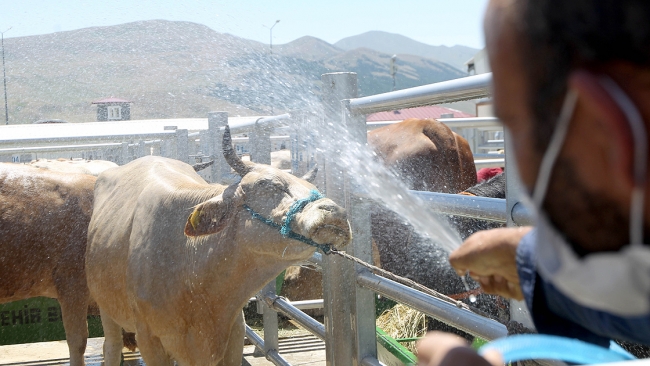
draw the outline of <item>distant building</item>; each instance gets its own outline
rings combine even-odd
[[[490,72],[489,62],[485,48],[478,52],[469,60],[465,64],[467,68],[468,75],[476,75]]]
[[[476,75],[491,72],[486,50],[485,48],[475,54],[471,59],[466,62],[467,71],[469,75]],[[494,116],[491,98],[485,98],[476,101],[476,117],[490,117]]]
[[[366,119],[367,122],[393,121],[400,120],[404,120],[410,118],[421,118],[419,119],[431,118],[435,119],[444,118],[475,117],[472,115],[455,109],[439,106],[425,106],[421,107],[411,108],[406,109],[373,113],[368,115]]]
[[[129,120],[131,119],[130,106],[131,102],[130,101],[118,98],[111,97],[95,101],[91,103],[97,105],[97,121],[118,121]]]

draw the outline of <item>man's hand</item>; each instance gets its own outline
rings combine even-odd
[[[533,227],[520,227],[518,228],[503,228],[481,231],[471,236],[457,249],[451,253],[449,260],[453,268],[462,276],[468,271],[473,279],[479,282],[485,292],[519,300],[524,300],[520,287],[516,264],[516,251],[521,238],[530,231]]]
[[[502,359],[499,353],[495,351],[488,352],[483,358],[467,345],[465,340],[455,335],[441,332],[429,332],[417,345],[418,366],[444,366],[448,365],[461,366],[492,366],[503,365]]]

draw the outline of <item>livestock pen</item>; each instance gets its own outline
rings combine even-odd
[[[258,296],[258,304],[264,316],[264,340],[247,328],[247,336],[276,365],[289,365],[277,351],[277,312],[284,313],[325,341],[327,362],[333,365],[377,365],[374,298],[377,293],[401,302],[471,334],[487,339],[503,336],[507,333],[505,326],[447,302],[374,274],[362,267],[343,258],[316,253],[310,262],[323,267],[324,300],[293,303],[276,296],[274,280]],[[230,170],[219,151],[224,125],[229,124],[234,134],[246,133],[249,137],[236,139],[235,143],[249,140],[251,161],[270,164],[271,142],[279,138],[271,135],[272,129],[315,117],[304,112],[268,117],[230,117],[224,112],[212,112],[205,118],[174,120],[140,121],[139,130],[128,134],[116,133],[118,125],[89,123],[95,128],[89,131],[77,124],[38,126],[40,130],[17,132],[20,126],[6,126],[0,135],[0,156],[20,157],[38,153],[77,152],[82,158],[107,159],[123,164],[137,157],[154,154],[175,158],[188,163],[207,159],[215,162],[203,175],[210,183],[229,178]],[[356,73],[323,74],[324,115],[315,118],[344,127],[361,144],[365,143],[366,131],[378,124],[366,124],[366,113],[484,97],[489,95],[490,73],[357,99]],[[369,197],[340,171],[335,158],[318,152],[307,133],[290,130],[289,139],[294,174],[301,174],[316,161],[324,173],[317,180],[319,188],[336,202],[345,203],[350,216],[354,240],[347,249],[348,253],[369,262],[371,253]],[[441,213],[472,217],[518,225],[529,222],[529,216],[516,199],[515,167],[511,163],[507,169],[508,187],[506,200],[426,192],[410,192],[429,202],[433,210]],[[440,121],[476,137],[478,130],[500,128],[495,118],[444,119]],[[470,139],[478,163],[491,155],[477,153],[483,148],[503,147],[498,143]],[[312,308],[321,304],[325,307],[325,324],[320,323],[297,308]],[[503,165],[503,160],[489,158],[485,165]],[[509,154],[506,148],[506,163]]]
[[[488,340],[507,335],[507,330],[503,325],[462,308],[370,272],[367,268],[343,258],[316,253],[311,262],[322,267],[325,317],[325,324],[318,323],[289,302],[275,294],[275,281],[270,282],[259,295],[264,313],[264,341],[247,328],[247,335],[265,354],[276,365],[289,365],[277,351],[277,311],[291,317],[326,343],[326,357],[330,365],[378,365],[374,300],[377,293],[412,307],[466,332]],[[490,74],[475,76],[373,96],[356,98],[356,74],[352,73],[323,74],[325,120],[330,123],[339,124],[361,144],[365,143],[366,129],[365,114],[374,112],[478,98],[489,95]],[[508,187],[506,200],[427,192],[410,192],[431,203],[432,209],[437,212],[503,222],[509,225],[520,225],[530,222],[529,215],[518,202],[514,167],[508,166]],[[337,202],[345,203],[350,216],[353,239],[346,252],[367,262],[371,262],[370,201],[362,189],[340,173],[336,160],[318,156],[319,163],[325,166],[325,177],[318,183],[328,196]],[[494,126],[496,119],[480,119],[448,120],[444,122],[457,124],[453,127],[470,128],[476,126]],[[525,321],[525,315],[512,314],[513,319]]]

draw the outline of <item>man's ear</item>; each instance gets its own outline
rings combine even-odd
[[[237,207],[237,197],[240,197],[231,186],[224,193],[200,204],[196,206],[193,211],[189,216],[185,226],[184,233],[188,236],[200,236],[218,233],[228,225],[236,211]]]
[[[601,124],[604,128],[608,138],[613,143],[609,145],[610,152],[608,157],[617,177],[624,179],[625,185],[634,186],[634,169],[633,164],[634,140],[631,128],[624,113],[620,107],[600,82],[599,76],[584,70],[578,70],[571,73],[569,77],[569,87],[578,93],[579,103],[582,103],[584,107],[583,111],[593,114],[593,120]]]

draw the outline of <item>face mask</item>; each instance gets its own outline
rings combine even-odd
[[[631,244],[616,252],[593,253],[579,259],[564,237],[551,223],[541,209],[545,196],[553,167],[564,142],[577,100],[575,92],[569,91],[565,99],[556,128],[543,158],[532,196],[532,203],[537,213],[537,237],[536,254],[538,270],[543,279],[551,283],[564,295],[580,305],[622,316],[636,316],[650,313],[650,249],[643,244],[643,219],[644,197],[647,157],[647,144],[645,126],[638,110],[629,98],[612,79],[604,78],[600,83],[610,94],[624,113],[634,136],[634,185],[631,202],[630,219],[630,234]]]

